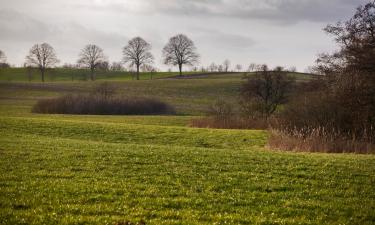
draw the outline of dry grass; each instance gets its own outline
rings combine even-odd
[[[275,149],[291,151],[323,152],[328,153],[348,153],[371,154],[375,154],[375,144],[370,141],[365,141],[362,139],[355,139],[357,138],[350,139],[344,137],[346,136],[336,133],[330,133],[326,132],[322,129],[312,129],[307,132],[300,132],[296,130],[291,132],[290,131],[286,132],[274,129],[271,129],[268,144],[269,148]]]

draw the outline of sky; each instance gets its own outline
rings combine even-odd
[[[170,37],[180,33],[184,34],[194,41],[200,56],[200,66],[207,66],[212,63],[221,64],[228,58],[233,66],[240,63],[245,69],[250,63],[267,64],[273,66],[297,67],[298,71],[303,71],[309,66],[313,65],[318,54],[324,52],[332,52],[335,48],[335,43],[331,37],[324,33],[323,29],[326,25],[349,19],[355,12],[356,7],[368,1],[362,0],[78,0],[0,0],[0,49],[6,53],[8,63],[17,66],[22,65],[29,50],[34,44],[46,42],[53,46],[62,65],[66,63],[76,63],[80,51],[86,44],[95,44],[101,47],[110,62],[122,60],[122,49],[132,37],[141,36],[152,45],[152,52],[155,58],[154,66],[161,70],[178,69],[162,64],[162,49]]]

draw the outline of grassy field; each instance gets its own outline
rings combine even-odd
[[[64,82],[81,81],[85,81],[90,79],[90,71],[86,69],[75,69],[59,68],[55,68],[55,69],[47,71],[45,80],[48,82]],[[34,82],[41,82],[41,77],[40,73],[36,68],[29,71],[25,68],[7,68],[5,69],[0,69],[0,81],[10,81],[25,82],[29,81]],[[100,81],[100,80],[121,81],[127,80],[131,80],[135,79],[134,74],[129,72],[117,71],[100,71],[100,70],[96,72],[96,79]],[[178,74],[178,72],[159,72],[155,73],[143,72],[140,75],[140,79],[143,80],[158,79],[166,77],[174,76]],[[185,72],[182,74],[187,75],[194,74],[200,72]]]
[[[188,127],[189,119],[203,114],[207,105],[219,97],[235,101],[242,76],[238,74],[226,75],[216,75],[185,80],[175,79],[146,81],[116,81],[120,95],[137,96],[156,96],[176,106],[179,114],[174,116],[106,116],[52,115],[31,114],[30,109],[36,100],[71,93],[87,93],[95,86],[92,82],[52,82],[46,83],[4,82],[0,84],[0,224],[114,224],[129,221],[134,223],[143,220],[147,224],[345,224],[375,224],[375,155],[289,153],[270,150],[266,148],[267,131],[199,129]]]

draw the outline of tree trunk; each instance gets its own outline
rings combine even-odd
[[[44,78],[45,73],[45,69],[41,68],[41,74],[42,82],[45,82],[45,76]]]
[[[182,64],[179,64],[179,75],[182,76]]]
[[[139,80],[139,67],[141,66],[137,65],[137,80]]]
[[[95,80],[94,73],[94,68],[90,68],[90,75],[91,81],[94,81]]]

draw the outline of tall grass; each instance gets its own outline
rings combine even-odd
[[[277,149],[291,151],[325,152],[326,153],[350,153],[371,154],[375,153],[375,145],[373,141],[369,139],[363,138],[355,138],[357,137],[348,138],[348,136],[337,131],[335,132],[328,132],[323,126],[318,128],[305,128],[304,130],[292,129],[290,130],[270,129],[270,135],[268,143],[268,146],[273,149]]]

